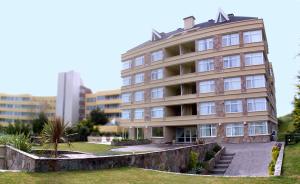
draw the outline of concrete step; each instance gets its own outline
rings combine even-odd
[[[217,163],[215,166],[215,168],[228,168],[229,166],[228,162],[227,164],[221,163]]]
[[[222,154],[221,159],[222,160],[232,160],[233,158],[233,156],[223,156]]]
[[[211,173],[214,174],[223,174],[227,171],[226,170],[225,168],[216,168],[212,170]]]
[[[222,156],[234,156],[236,154],[234,153],[226,153],[222,154]]]
[[[218,164],[230,164],[231,162],[231,160],[220,160],[219,159]]]

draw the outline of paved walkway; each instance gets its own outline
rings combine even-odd
[[[112,149],[111,151],[122,152],[145,152],[160,151],[184,146],[185,145],[174,145],[158,144],[146,144],[148,145],[143,145],[127,146],[125,147]]]
[[[231,153],[235,153],[235,155],[231,163],[227,169],[224,175],[231,176],[268,176],[268,166],[271,160],[271,153],[272,147],[275,143],[276,142],[271,142],[269,143],[256,143],[234,144],[224,144],[222,145],[226,147],[226,152]]]

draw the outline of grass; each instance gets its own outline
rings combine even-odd
[[[283,176],[279,177],[247,177],[243,178],[237,177],[216,177],[196,176],[180,175],[146,170],[135,168],[123,168],[94,171],[84,171],[62,172],[38,173],[25,173],[27,172],[13,173],[9,172],[5,173],[0,173],[0,184],[63,184],[67,183],[78,184],[82,183],[87,184],[101,183],[102,184],[150,184],[154,183],[167,184],[178,184],[182,183],[191,184],[207,184],[211,183],[216,184],[289,184],[300,184],[300,144],[287,146],[286,146],[283,169]],[[95,148],[89,146],[82,143],[78,143],[81,151],[85,150],[89,150],[90,152],[109,149],[109,146],[103,146]]]
[[[109,154],[113,153],[110,150],[118,147],[108,145],[96,144],[89,143],[83,142],[73,142],[69,148],[69,145],[66,143],[60,143],[58,147],[59,150],[77,151],[81,152],[85,152],[94,154],[98,155],[102,155],[107,153]],[[46,145],[47,146],[35,146],[32,148],[37,149],[50,149],[52,148]]]

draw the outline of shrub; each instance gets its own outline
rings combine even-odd
[[[278,150],[274,150],[276,151],[272,151],[272,160],[276,162],[277,158],[278,158],[279,152]]]
[[[205,159],[203,160],[208,161],[211,159],[215,156],[215,152],[213,151],[207,151],[205,155]]]
[[[217,153],[217,152],[221,150],[221,146],[219,146],[218,144],[214,146],[213,151]]]
[[[11,145],[17,149],[27,152],[30,152],[32,147],[29,136],[23,134],[20,134],[16,135],[6,135],[0,136],[0,144],[7,145]]]
[[[274,174],[275,166],[275,162],[272,160],[269,164],[268,169],[269,175],[273,175]]]
[[[197,167],[198,159],[199,154],[197,152],[193,151],[191,151],[189,155],[189,161],[188,166],[190,170],[195,169]]]

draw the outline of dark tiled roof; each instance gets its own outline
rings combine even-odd
[[[194,25],[192,29],[196,28],[201,29],[206,28],[223,24],[227,24],[228,23],[241,21],[246,20],[255,19],[259,19],[256,17],[251,17],[235,16],[232,14],[228,14],[228,16],[229,20],[224,22],[215,23],[215,20],[212,19],[205,22]],[[166,33],[162,32],[158,34],[160,34],[162,38],[157,41],[162,40],[180,33],[184,31],[184,29],[182,28],[177,28],[179,29]],[[149,40],[145,42],[127,51],[127,52],[135,50],[151,44],[152,43],[156,41],[154,41]]]

